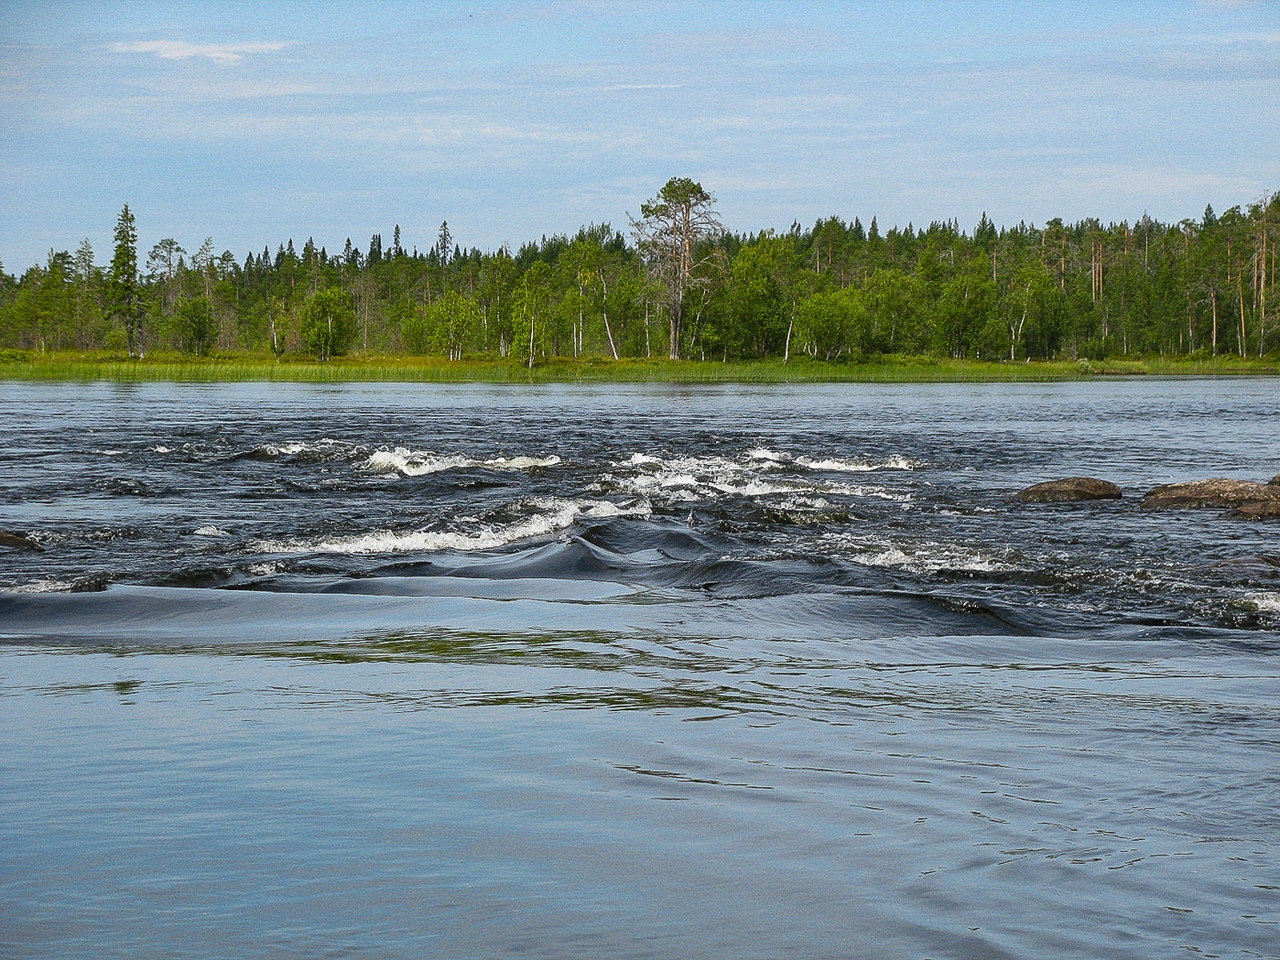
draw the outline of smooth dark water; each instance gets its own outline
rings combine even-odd
[[[0,549],[0,949],[3,957],[1048,957],[1280,957],[1280,524],[1229,520],[1217,511],[1143,512],[1139,494],[1156,483],[1214,476],[1266,479],[1280,471],[1280,387],[1272,380],[981,386],[539,387],[376,385],[0,385],[0,529],[31,533],[43,550]],[[1079,473],[1118,481],[1126,499],[1092,504],[1019,506],[1009,496],[1027,483]]]

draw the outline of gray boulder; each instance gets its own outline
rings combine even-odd
[[[1156,487],[1146,493],[1142,502],[1144,508],[1160,509],[1167,508],[1242,508],[1247,504],[1275,503],[1280,504],[1280,484],[1270,484],[1220,478],[1206,480],[1169,484]]]
[[[1057,502],[1070,502],[1122,498],[1121,488],[1112,482],[1089,477],[1071,477],[1037,483],[1018,492],[1015,496],[1020,501],[1034,503]]]

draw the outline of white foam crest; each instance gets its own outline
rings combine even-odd
[[[172,449],[164,445],[158,445],[147,448],[148,452],[163,454],[171,453]]]
[[[782,482],[771,482],[759,479],[730,477],[722,481],[714,481],[707,484],[711,489],[724,493],[751,497],[781,494],[795,494],[811,490],[811,486],[799,484]]]
[[[466,532],[438,531],[377,531],[360,535],[314,541],[265,541],[256,545],[256,549],[265,553],[319,553],[362,554],[408,552],[431,552],[445,550],[469,551],[499,548],[515,541],[548,535],[568,527],[580,518],[599,518],[621,516],[647,516],[651,511],[647,503],[626,507],[607,501],[567,500],[556,498],[532,498],[525,503],[538,512],[508,524],[480,524],[477,530]]]
[[[363,469],[379,473],[398,473],[408,476],[420,476],[454,469],[479,467],[498,470],[524,470],[558,465],[562,462],[559,456],[538,457],[522,456],[507,458],[477,459],[457,454],[444,455],[412,450],[404,447],[397,447],[390,450],[377,450],[359,466]]]
[[[317,442],[293,441],[277,444],[263,444],[255,448],[253,452],[272,457],[290,457],[306,454],[318,455],[325,458],[349,456],[355,448],[349,443],[328,438],[323,438]]]
[[[856,497],[881,499],[904,503],[911,502],[914,498],[910,493],[899,491],[894,491],[884,487],[861,484],[841,483],[832,483],[820,488],[828,492]]]
[[[748,450],[744,457],[753,467],[765,469],[780,469],[794,464],[797,460],[789,454],[761,447]]]
[[[899,545],[884,541],[858,539],[847,537],[833,537],[828,540],[837,552],[851,553],[850,560],[867,566],[892,567],[919,574],[953,571],[985,573],[1017,572],[1020,568],[997,555],[961,545],[931,542]]]
[[[219,538],[224,538],[230,536],[228,532],[212,525],[206,525],[194,530],[193,535],[197,536]]]
[[[51,593],[68,592],[74,589],[75,584],[69,581],[41,579],[14,586],[3,588],[13,593],[28,594]]]
[[[898,456],[878,461],[854,459],[830,458],[815,459],[803,456],[796,458],[794,462],[807,469],[822,472],[869,472],[883,470],[914,470],[923,465],[920,461]]]
[[[505,469],[520,470],[558,465],[562,462],[560,457],[556,455],[546,457],[533,457],[521,456],[510,458],[498,458],[479,462],[483,466],[498,469]]]
[[[827,457],[815,458],[803,455],[797,456],[783,452],[761,447],[749,450],[745,455],[746,459],[753,464],[763,465],[767,468],[797,466],[809,470],[823,472],[868,472],[882,470],[914,470],[922,465],[920,461],[900,456],[891,457],[883,460],[870,460],[849,458]]]
[[[1258,612],[1280,616],[1280,592],[1259,592],[1248,594],[1241,601]]]
[[[667,502],[685,502],[703,499],[714,500],[729,495],[756,497],[803,494],[872,497],[906,503],[913,499],[909,493],[890,490],[881,486],[859,485],[805,475],[824,472],[863,472],[882,469],[913,469],[917,462],[900,457],[876,462],[831,459],[815,460],[763,447],[755,447],[735,459],[718,456],[666,458],[635,452],[628,459],[613,462],[614,471],[601,476],[599,489],[617,489]]]
[[[377,473],[400,473],[406,476],[419,476],[464,466],[467,462],[466,458],[458,456],[436,456],[428,454],[416,454],[402,446],[391,450],[379,450],[372,453],[368,459],[358,466],[362,469]]]
[[[619,487],[635,495],[655,498],[669,502],[686,502],[732,495],[752,497],[813,492],[816,487],[803,481],[768,479],[761,474],[782,463],[771,451],[755,450],[747,454],[748,464],[720,456],[674,458],[669,460],[641,453],[634,454],[627,460],[613,463],[618,472],[605,474],[601,479],[601,484]],[[625,472],[630,468],[636,472]]]

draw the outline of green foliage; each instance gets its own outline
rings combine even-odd
[[[792,239],[767,236],[743,247],[732,263],[726,297],[725,328],[721,333],[721,341],[732,355],[757,358],[781,354],[785,348],[785,338],[791,319],[791,306],[787,282],[796,274]]]
[[[126,203],[121,212],[114,233],[114,251],[108,279],[108,313],[122,325],[130,358],[143,356],[142,323],[145,307],[137,266],[137,234],[134,216]]]
[[[794,329],[796,339],[801,349],[809,355],[829,361],[838,359],[855,351],[860,352],[866,339],[869,325],[864,293],[855,289],[849,289],[819,292],[801,301],[797,308]]]
[[[299,326],[299,335],[305,350],[323,362],[346,353],[356,336],[356,314],[348,294],[339,287],[330,287],[319,291],[308,298],[301,311]]]
[[[403,339],[410,353],[418,355],[434,354],[443,355],[454,361],[460,360],[464,352],[481,336],[482,314],[478,300],[450,290],[438,301],[411,313],[402,323]]]
[[[207,354],[217,336],[217,327],[209,300],[205,295],[179,301],[174,314],[174,327],[185,350],[197,356],[203,356]]]
[[[272,244],[239,260],[207,239],[185,247],[171,237],[156,243],[139,272],[136,224],[128,206],[120,212],[110,264],[99,268],[87,240],[74,252],[50,250],[47,261],[14,277],[0,268],[0,346],[40,354],[109,348],[139,359],[146,350],[206,354],[215,344],[286,358],[299,351],[328,359],[355,348],[363,356],[404,351],[423,356],[511,359],[528,371],[561,358],[643,360],[659,357],[864,364],[881,355],[933,355],[957,360],[1112,360],[1144,356],[1172,358],[1257,358],[1279,352],[1280,196],[1175,223],[1051,220],[1043,226],[998,227],[984,216],[969,234],[954,221],[890,228],[832,217],[784,233],[726,234],[713,213],[711,195],[692,179],[674,178],[643,206],[630,238],[603,224],[486,253],[457,244],[450,223],[426,237],[422,253],[397,232],[373,234],[367,253],[350,242],[330,253],[311,239]]]

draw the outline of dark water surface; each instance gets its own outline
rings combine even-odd
[[[1050,385],[764,386],[72,385],[0,383],[0,530],[27,532],[43,549],[0,548],[0,957],[1280,957],[1280,524],[1231,520],[1218,511],[1143,512],[1139,494],[1156,483],[1219,476],[1265,480],[1280,471],[1280,385],[1275,381],[1147,381]],[[1104,476],[1126,489],[1120,502],[1019,506],[1009,495],[1033,481],[1076,474]]]

